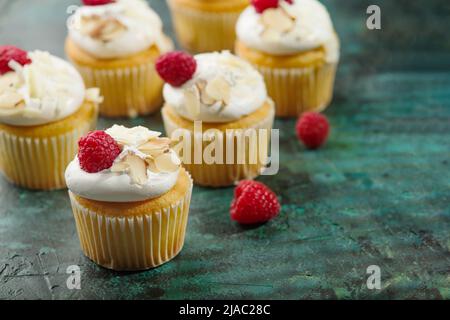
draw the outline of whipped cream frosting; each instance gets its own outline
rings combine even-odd
[[[120,146],[122,151],[115,161],[112,168],[95,173],[89,173],[83,170],[77,157],[70,163],[65,172],[65,177],[68,188],[74,193],[84,198],[92,200],[108,202],[134,202],[143,201],[156,198],[166,193],[172,189],[178,180],[179,170],[181,162],[173,149],[165,150],[162,157],[170,159],[169,163],[155,166],[163,170],[157,170],[152,166],[147,166],[145,179],[138,180],[134,179],[130,170],[116,170],[115,168],[121,167],[127,156],[132,155],[136,159],[144,161],[149,161],[149,153],[153,153],[156,160],[159,156],[153,151],[141,147],[148,142],[160,141],[167,138],[158,138],[161,134],[143,127],[137,127],[129,129],[122,126],[116,125],[105,131],[113,137]]]
[[[294,0],[292,5],[285,1],[281,1],[278,9],[268,9],[261,14],[256,12],[254,6],[249,6],[241,15],[237,22],[236,29],[238,39],[251,48],[273,55],[286,55],[298,53],[318,48],[322,46],[326,49],[326,58],[327,62],[337,62],[339,58],[340,45],[330,16],[325,6],[316,0]]]
[[[69,37],[73,41],[80,47],[94,56],[101,59],[118,58],[124,57],[141,52],[149,48],[153,45],[157,45],[161,52],[166,52],[172,50],[172,42],[167,39],[163,33],[163,24],[159,17],[144,0],[118,0],[110,4],[94,6],[81,6],[68,21]]]
[[[169,84],[165,84],[163,92],[166,103],[175,109],[180,116],[192,121],[199,120],[212,123],[223,123],[237,120],[255,111],[263,105],[268,99],[266,87],[263,78],[250,64],[226,51],[219,53],[208,53],[196,55],[197,69],[192,79],[180,87],[174,87]]]
[[[69,116],[77,111],[87,97],[94,100],[100,99],[98,91],[86,90],[82,78],[75,68],[65,61],[46,52],[35,51],[27,53],[32,63],[23,66],[12,60],[8,65],[14,70],[0,76],[0,123],[18,126],[29,126],[40,125],[60,120]]]

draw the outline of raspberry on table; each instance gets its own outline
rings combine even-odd
[[[114,0],[82,0],[83,4],[87,6],[93,6],[104,5],[108,4],[113,3],[116,1]]]
[[[5,46],[0,46],[0,76],[13,70],[9,67],[9,63],[12,59],[23,66],[31,63],[32,61],[28,57],[28,52],[14,46],[7,45]]]
[[[323,145],[326,141],[328,137],[330,130],[330,126],[328,121],[326,117],[320,113],[312,112],[305,112],[299,119],[296,125],[296,130],[298,138],[302,141],[307,148],[312,149],[316,149]]]
[[[241,224],[254,224],[266,222],[274,218],[279,214],[281,207],[277,197],[274,192],[262,183],[249,180],[244,180],[239,183],[235,190],[235,196],[232,202],[230,211],[232,220],[236,221]]]
[[[95,173],[111,168],[115,160],[121,152],[120,146],[118,144],[112,137],[105,132],[100,130],[91,132],[86,136],[80,139],[78,157],[81,169],[89,173]]]
[[[195,73],[197,68],[197,63],[194,57],[184,52],[179,51],[175,51],[163,55],[157,60],[155,66],[158,73],[164,81],[175,87],[179,87],[191,79]]]

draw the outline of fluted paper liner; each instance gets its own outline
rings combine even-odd
[[[82,76],[85,82],[87,87],[99,87],[104,98],[104,102],[100,105],[100,115],[108,117],[135,117],[139,115],[147,115],[155,112],[162,106],[162,92],[163,82],[159,77],[156,72],[153,61],[148,63],[126,68],[102,69],[96,69],[80,65],[72,61]]]
[[[17,185],[25,188],[39,190],[48,190],[61,189],[66,187],[64,175],[67,165],[73,160],[78,148],[78,140],[88,132],[94,128],[97,121],[93,120],[90,122],[81,123],[79,128],[63,134],[49,137],[23,137],[14,135],[0,129],[0,170],[8,180]]]
[[[261,146],[254,148],[249,147],[249,143],[246,141],[245,163],[241,164],[205,164],[207,163],[197,164],[193,164],[193,150],[192,153],[192,163],[183,163],[183,166],[188,170],[192,177],[195,184],[208,187],[223,187],[235,185],[238,181],[246,179],[253,179],[260,175],[265,166],[267,160],[268,154],[263,159],[259,155],[259,149]],[[272,109],[265,118],[247,128],[243,128],[235,132],[236,136],[245,134],[245,129],[255,129],[258,137],[258,142],[260,139],[259,129],[268,129],[267,136],[268,138],[267,143],[264,147],[269,151],[271,130],[273,126],[274,118],[274,109]],[[170,119],[164,106],[162,111],[162,115],[166,133],[170,137],[175,130],[179,128],[177,124]],[[251,157],[251,152],[257,152],[257,161],[255,164],[248,161]],[[203,144],[203,150],[211,142],[205,142],[199,141],[200,137],[196,137],[197,143]],[[224,143],[223,156],[225,160],[229,151],[225,143]],[[237,153],[236,148],[233,150],[235,159]],[[195,142],[191,143],[193,147]]]
[[[174,26],[178,40],[184,48],[193,53],[209,52],[214,51],[228,50],[233,51],[236,37],[235,32],[235,26],[240,14],[242,10],[231,12],[206,12],[193,9],[178,5],[173,1],[168,1],[171,10]]]
[[[182,250],[184,243],[192,191],[192,181],[190,177],[190,185],[182,199],[172,205],[154,210],[135,216],[110,216],[106,213],[93,211],[81,205],[74,194],[69,191],[72,206],[81,247],[85,255],[98,264],[106,268],[121,271],[145,270],[159,266],[173,259]]]
[[[337,66],[335,63],[328,63],[317,67],[295,68],[272,68],[258,65],[254,65],[260,72],[264,76],[269,94],[276,104],[276,115],[280,117],[295,117],[307,111],[314,111],[319,112],[324,110],[331,102],[333,96],[334,84]]]

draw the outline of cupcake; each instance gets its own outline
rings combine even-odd
[[[144,0],[110,0],[100,1],[84,0],[85,5],[79,8],[69,20],[68,26],[69,34],[66,40],[66,52],[68,57],[81,73],[87,85],[100,88],[105,100],[100,109],[100,114],[109,117],[133,117],[153,113],[161,107],[162,101],[162,89],[163,83],[154,70],[154,63],[161,54],[171,50],[173,46],[172,41],[163,34],[161,20]]]
[[[226,50],[233,50],[235,38],[235,24],[241,12],[245,9],[249,2],[248,0],[167,0],[169,6],[172,14],[172,19],[179,43],[187,50],[197,53],[204,52]]]
[[[270,94],[277,106],[276,115],[282,117],[293,117],[307,111],[322,111],[329,105],[332,99],[335,76],[339,58],[339,41],[326,8],[316,0],[288,0],[268,1],[256,1],[243,12],[238,21],[236,27],[237,33],[236,54],[252,63],[264,76]]]
[[[24,188],[46,190],[65,188],[64,171],[66,167],[76,153],[78,139],[89,131],[95,128],[98,114],[98,105],[101,101],[98,89],[86,89],[80,75],[69,63],[46,52],[38,51],[27,52],[12,46],[0,46],[0,172],[13,183]]]
[[[162,112],[163,120],[167,134],[174,140],[180,142],[175,148],[179,154],[185,167],[191,174],[196,184],[214,187],[230,186],[242,179],[252,179],[260,174],[267,161],[269,140],[275,112],[272,100],[268,98],[263,78],[250,64],[226,51],[219,53],[205,53],[192,57],[185,53],[179,52],[170,53],[161,57],[156,66],[157,70],[166,82],[163,92],[165,103]]]
[[[127,128],[116,125],[105,131],[93,131],[79,141],[79,151],[77,156],[68,166],[65,174],[81,247],[86,256],[101,266],[118,271],[142,270],[156,267],[174,258],[182,249],[184,242],[193,183],[189,175],[180,165],[180,161],[175,152],[170,148],[171,139],[160,137],[160,133],[149,130],[143,127]]]

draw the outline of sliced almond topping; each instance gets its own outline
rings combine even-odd
[[[126,26],[121,23],[120,21],[115,18],[103,18],[97,15],[93,15],[88,17],[84,16],[81,21],[82,25],[81,32],[90,36],[91,38],[107,42],[112,40],[118,36],[123,32],[127,30]]]
[[[135,127],[130,129],[120,125],[115,125],[106,131],[106,133],[113,137],[118,143],[122,145],[126,145],[139,146],[149,140],[159,137],[162,134],[159,132],[149,130],[146,128],[141,126]]]
[[[5,109],[11,109],[18,108],[24,106],[24,101],[22,95],[16,92],[12,91],[7,91],[0,95],[0,108]]]
[[[124,161],[129,165],[129,174],[131,179],[134,184],[137,184],[142,185],[146,183],[147,179],[147,166],[145,161],[136,155],[132,154],[130,154],[126,156]]]
[[[160,170],[156,167],[155,163],[154,158],[150,157],[146,159],[146,162],[148,166],[148,169],[152,172],[156,173],[160,173]]]
[[[101,37],[100,37],[102,41],[110,41],[114,39],[127,30],[127,29],[121,22],[116,19],[110,19],[104,26],[101,33]]]
[[[138,150],[152,157],[155,157],[163,153],[168,150],[171,142],[172,141],[168,138],[156,138],[158,139],[153,139],[147,142],[139,147]]]
[[[4,92],[9,91],[15,88],[20,83],[20,79],[17,73],[13,72],[8,72],[0,77],[0,95]]]
[[[178,170],[180,163],[179,159],[170,152],[161,155],[154,159],[154,163],[156,168],[161,172],[165,172],[169,173]]]
[[[184,93],[185,102],[186,108],[190,115],[194,117],[194,118],[198,116],[200,113],[200,94],[198,89],[197,86],[192,86],[194,87],[185,90]]]
[[[262,32],[261,36],[263,40],[270,42],[274,42],[278,41],[281,37],[281,33],[278,32],[272,29],[266,29]]]
[[[290,31],[295,25],[293,18],[288,15],[285,10],[280,9],[268,9],[263,12],[262,17],[262,21],[264,25],[268,28],[282,33]]]
[[[196,85],[198,87],[200,94],[200,100],[202,104],[209,106],[213,105],[216,101],[216,100],[211,97],[207,94],[205,88],[206,90],[207,82],[204,80],[199,80]]]
[[[122,161],[120,162],[114,163],[110,170],[114,173],[120,173],[128,171],[129,167],[129,164],[126,162]]]
[[[230,98],[230,93],[231,89],[230,85],[226,79],[221,76],[219,76],[209,81],[205,89],[205,92],[211,97],[217,101],[222,101],[225,105],[229,104]]]

